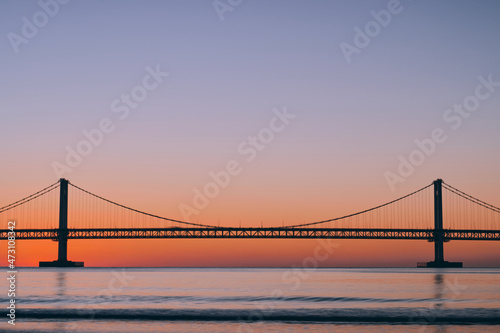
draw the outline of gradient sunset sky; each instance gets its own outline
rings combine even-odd
[[[208,205],[189,217],[189,221],[226,226],[278,226],[333,218],[384,203],[422,187],[439,178],[493,205],[500,206],[500,1],[393,1],[245,0],[234,7],[224,0],[174,1],[71,1],[65,5],[51,0],[33,1],[4,0],[0,2],[0,91],[2,115],[0,181],[0,207],[56,182],[60,177],[100,195],[141,210],[184,221],[180,206],[193,205],[194,189],[201,189],[212,180],[209,173],[224,170],[229,161],[236,160],[241,169]],[[318,242],[312,240],[98,240],[69,242],[69,259],[83,261],[88,266],[293,266],[312,254]],[[416,261],[432,260],[433,245],[424,241],[338,241],[339,246],[323,266],[414,266]],[[467,266],[500,265],[500,242],[452,242],[445,245],[446,260],[464,261]],[[417,147],[415,140],[429,139],[438,127],[446,138],[414,171],[392,187],[387,183],[387,172],[397,174],[401,156],[406,160]],[[103,119],[110,119],[114,128],[79,164],[63,174],[54,171],[54,165],[66,165],[67,147],[75,150],[88,131],[98,128]],[[37,265],[39,260],[55,260],[57,243],[48,241],[19,241],[18,265]],[[293,115],[250,161],[248,137],[256,136],[283,110]],[[145,83],[155,87],[125,116],[126,104],[121,97],[144,85],[144,77],[154,70],[169,74]],[[453,111],[454,105],[472,101],[479,88],[482,97],[474,111],[461,116]],[[346,45],[358,50],[346,57]],[[495,82],[484,87],[484,80]]]

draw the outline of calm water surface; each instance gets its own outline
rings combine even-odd
[[[278,269],[142,268],[81,268],[77,269],[25,268],[19,270],[17,278],[17,322],[15,326],[7,325],[7,316],[3,320],[0,330],[24,332],[296,332],[303,331],[322,332],[500,332],[500,269],[310,269]],[[6,293],[2,293],[1,302],[8,305]]]

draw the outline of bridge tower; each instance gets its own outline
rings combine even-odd
[[[39,263],[39,267],[83,267],[85,263],[81,262],[67,261],[68,224],[68,180],[61,178],[59,182],[60,182],[60,196],[59,215],[58,242],[58,259],[54,261],[47,262],[41,261]]]
[[[438,179],[433,182],[434,188],[434,237],[432,241],[434,242],[434,253],[435,257],[433,261],[428,262],[423,265],[419,265],[419,267],[437,267],[441,268],[448,267],[461,267],[463,266],[462,262],[449,262],[444,260],[444,242],[449,241],[444,238],[443,224],[443,216],[442,193],[442,179]]]

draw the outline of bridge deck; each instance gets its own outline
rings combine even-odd
[[[319,238],[344,239],[416,239],[434,241],[434,229],[365,229],[343,228],[176,228],[172,228],[155,228],[139,229],[115,228],[93,229],[68,229],[67,239],[105,239],[156,238],[278,238],[308,239]],[[500,240],[500,230],[459,230],[445,229],[443,232],[444,240]],[[45,239],[58,240],[58,229],[19,229],[15,231],[17,240],[24,239]],[[9,230],[0,230],[0,240],[7,240]]]

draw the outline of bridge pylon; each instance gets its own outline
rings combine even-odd
[[[433,267],[437,268],[456,267],[463,267],[463,262],[449,262],[444,260],[444,242],[449,241],[444,238],[443,223],[443,216],[442,193],[442,179],[438,179],[433,182],[434,188],[434,237],[433,237],[435,258],[434,260],[426,263],[421,264],[417,264],[417,267]]]
[[[75,262],[67,260],[68,224],[68,180],[61,178],[60,181],[60,195],[59,218],[58,239],[57,237],[58,245],[58,259],[54,261],[39,261],[39,267],[83,267],[85,263],[81,262]]]

